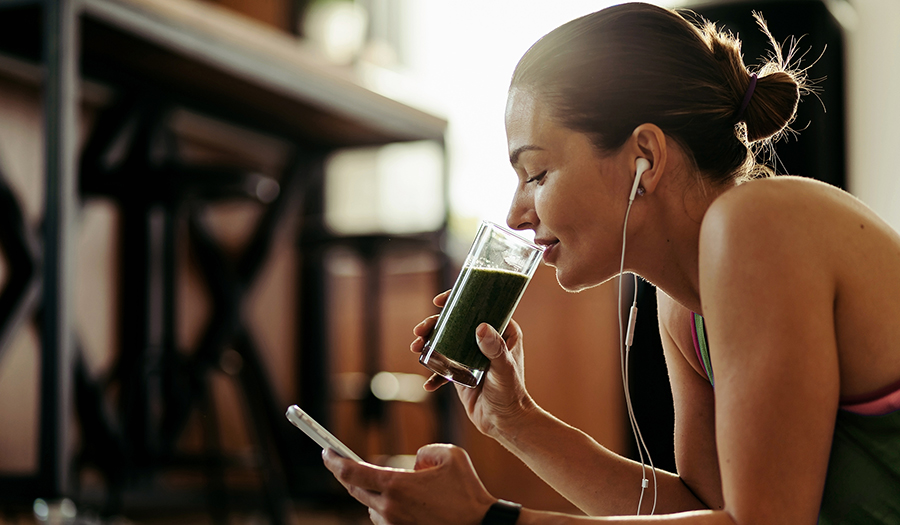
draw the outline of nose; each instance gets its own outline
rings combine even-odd
[[[538,222],[538,218],[533,205],[533,199],[530,191],[524,190],[520,187],[515,192],[507,217],[507,225],[514,230],[519,230],[536,229]]]

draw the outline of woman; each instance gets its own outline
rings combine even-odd
[[[480,431],[498,440],[589,516],[570,516],[517,508],[492,497],[479,481],[462,449],[436,444],[418,452],[416,471],[399,472],[351,462],[326,452],[325,464],[359,501],[369,506],[373,522],[398,524],[563,523],[651,519],[675,523],[900,523],[900,303],[900,236],[870,210],[847,193],[809,179],[760,177],[753,150],[792,122],[803,85],[802,75],[788,71],[777,49],[771,62],[752,75],[743,64],[738,42],[707,24],[696,27],[672,11],[644,4],[624,4],[569,22],[538,41],[519,62],[511,84],[506,115],[509,152],[519,182],[508,217],[510,227],[533,231],[562,287],[576,292],[618,276],[621,265],[659,287],[659,325],[675,403],[677,473],[657,473],[658,495],[654,518],[595,518],[634,514],[641,494],[642,465],[618,456],[541,409],[524,389],[522,330],[512,321],[502,336],[483,324],[475,337],[492,365],[481,388],[456,388],[471,420]],[[414,329],[413,351],[420,351],[436,320],[430,317]],[[632,204],[629,197],[641,159],[648,161]],[[432,377],[425,388],[435,390],[444,380]],[[641,514],[649,514],[652,498],[645,498]],[[624,223],[625,255],[619,235]]]

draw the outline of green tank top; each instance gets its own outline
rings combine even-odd
[[[818,523],[822,525],[856,525],[885,524],[900,525],[900,411],[896,408],[900,390],[895,384],[886,394],[867,401],[869,414],[865,415],[849,411],[850,406],[842,405],[837,414],[829,462]],[[711,363],[703,319],[699,314],[693,314],[692,325],[695,349],[709,381],[714,385]],[[873,414],[872,406],[877,407]]]
[[[819,519],[819,524],[900,524],[900,411],[882,415],[860,415],[842,409],[838,411]]]

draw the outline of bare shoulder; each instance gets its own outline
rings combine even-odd
[[[761,263],[780,255],[779,264],[792,263],[807,265],[816,262],[827,265],[838,264],[840,257],[853,242],[857,242],[860,228],[868,227],[889,236],[893,230],[872,211],[849,193],[824,183],[800,177],[777,177],[748,182],[727,191],[714,201],[704,217],[701,232],[701,262],[705,257],[726,255],[723,250],[738,258],[751,258],[756,263]],[[784,259],[784,257],[804,253],[802,258]]]
[[[808,224],[814,221],[824,227],[829,223],[846,220],[853,215],[869,215],[873,213],[849,193],[830,185],[810,179],[784,176],[747,182],[725,192],[713,202],[704,218],[703,228],[713,234],[718,228],[750,225],[749,230],[754,231],[776,228],[781,231],[796,224]]]
[[[726,191],[708,209],[701,228],[699,261],[701,297],[706,315],[709,306],[716,315],[705,316],[714,323],[725,318],[746,321],[755,313],[768,313],[770,322],[777,312],[786,338],[804,326],[809,330],[819,329],[835,338],[840,364],[841,396],[851,396],[872,391],[896,381],[900,374],[895,341],[900,340],[900,327],[895,321],[900,314],[900,234],[863,203],[848,193],[823,183],[795,177],[780,177],[749,182]],[[735,340],[761,334],[757,332],[735,335]],[[770,326],[768,333],[779,334],[778,330]]]

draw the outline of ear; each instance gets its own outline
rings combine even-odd
[[[636,127],[627,143],[629,154],[634,156],[634,164],[638,158],[646,158],[650,163],[650,168],[643,172],[640,185],[644,188],[646,194],[653,193],[666,172],[667,153],[668,153],[665,134],[657,125],[646,123]]]

